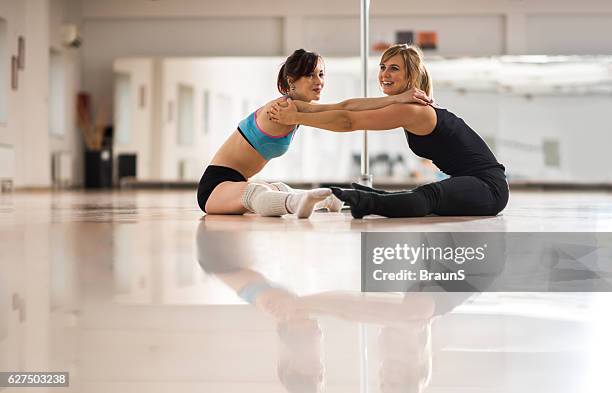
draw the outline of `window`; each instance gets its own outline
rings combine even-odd
[[[209,101],[210,99],[210,95],[208,90],[203,91],[202,104],[202,123],[203,133],[206,135],[209,131],[210,125],[209,120],[210,122],[210,113],[209,115],[210,107]]]
[[[51,50],[50,54],[49,75],[49,116],[50,134],[56,136],[62,136],[65,134],[66,118],[65,80],[65,68],[63,56],[60,52]]]
[[[117,144],[126,144],[130,143],[131,137],[131,111],[132,107],[131,92],[131,78],[129,74],[115,73],[115,124],[114,137]]]
[[[179,85],[178,96],[178,138],[177,143],[180,145],[187,146],[193,144],[194,140],[194,89],[191,87],[183,85]]]
[[[7,123],[8,91],[10,78],[8,73],[9,71],[10,58],[8,49],[7,36],[7,23],[5,19],[0,18],[0,123]]]

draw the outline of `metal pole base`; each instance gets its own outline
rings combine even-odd
[[[373,181],[373,175],[371,174],[361,174],[361,175],[358,181],[359,184],[364,186],[371,187],[372,187]]]

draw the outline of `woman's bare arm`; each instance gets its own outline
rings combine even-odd
[[[392,104],[405,103],[414,103],[426,105],[433,101],[420,89],[412,88],[401,94],[390,96],[366,98],[355,98],[342,101],[338,103],[330,104],[313,104],[301,101],[293,100],[299,112],[314,113],[335,110],[342,110],[355,111],[372,110],[382,108]]]
[[[348,132],[358,130],[388,130],[401,127],[409,129],[413,132],[423,135],[430,133],[435,126],[435,111],[428,107],[406,104],[394,104],[379,109],[359,111],[335,110],[314,113],[298,112],[296,106],[289,99],[287,108],[273,107],[270,113],[271,120],[283,124],[300,124],[337,132]]]

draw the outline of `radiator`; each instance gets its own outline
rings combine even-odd
[[[199,164],[196,160],[190,159],[183,159],[178,162],[178,180],[183,181],[188,181],[199,180],[200,174],[201,169]]]
[[[61,188],[65,187],[69,187],[73,182],[72,157],[71,153],[65,152],[54,152],[52,155],[52,177],[53,185]]]
[[[14,147],[5,145],[0,145],[0,191],[2,192],[11,190],[15,175],[15,160]]]

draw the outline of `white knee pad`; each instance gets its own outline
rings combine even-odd
[[[262,192],[269,190],[269,188],[264,185],[252,182],[248,182],[246,187],[242,194],[241,199],[242,204],[249,212],[254,212],[252,204],[252,200],[259,194]]]
[[[289,193],[303,191],[301,190],[297,190],[292,188],[286,184],[281,182],[275,182],[269,184],[278,190],[278,191],[287,192]]]
[[[254,183],[249,183],[245,189],[242,196],[242,204],[249,211],[260,214],[262,216],[281,216],[289,213],[286,208],[286,199],[289,194],[284,192],[270,190],[269,188],[263,185]]]

